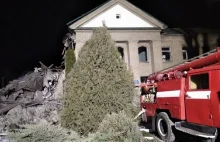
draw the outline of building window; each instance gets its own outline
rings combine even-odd
[[[171,52],[170,47],[162,47],[162,58],[163,62],[171,61],[172,60],[171,57]]]
[[[116,19],[120,19],[121,18],[121,14],[116,14]]]
[[[187,50],[182,50],[183,61],[184,60],[188,60],[188,57]]]
[[[138,48],[139,60],[141,62],[147,62],[148,61],[147,54],[147,48],[145,47],[140,47]]]
[[[124,49],[122,47],[118,47],[118,51],[120,54],[121,59],[124,59]]]
[[[209,74],[207,73],[202,73],[204,74],[199,74],[190,76],[190,90],[205,89],[209,89]]]
[[[147,80],[148,76],[142,76],[140,77],[141,83],[145,83]]]

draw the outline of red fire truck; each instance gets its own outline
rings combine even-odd
[[[175,137],[173,133],[173,129],[186,133],[206,139],[210,141],[215,142],[218,135],[218,131],[220,127],[220,48],[218,48],[209,52],[189,60],[180,64],[158,72],[151,74],[147,79],[146,83],[141,84],[140,106],[143,111],[142,118],[143,121],[152,120],[152,130],[158,133],[161,139],[165,141],[170,142],[174,141]]]

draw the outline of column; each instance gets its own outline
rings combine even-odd
[[[153,61],[153,66],[151,67],[154,67],[153,72],[159,71],[163,69],[162,56],[162,55],[161,40],[157,40],[155,41],[156,40],[152,41],[152,51],[153,59],[154,63]]]
[[[173,65],[175,65],[179,63],[183,62],[182,51],[182,45],[179,41],[175,41],[174,40],[173,45],[171,52],[173,53],[171,53],[173,57]]]
[[[80,42],[76,41],[75,50],[75,57],[77,61],[78,57],[79,52],[84,44],[84,42]]]
[[[126,42],[123,47],[124,51],[124,60],[127,65],[127,68],[129,68],[129,57],[128,48],[128,44]]]
[[[139,67],[139,63],[138,48],[138,41],[129,41],[128,45],[129,59],[129,69],[133,72],[135,85],[139,85],[140,84],[140,80]]]

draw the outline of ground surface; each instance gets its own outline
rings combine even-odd
[[[176,139],[175,142],[206,142],[200,138],[187,134],[183,133],[173,129],[173,131],[175,135]],[[155,139],[153,140],[151,141],[153,142],[163,142],[158,136],[156,133],[149,133],[148,137],[152,137]],[[152,128],[151,126],[151,122],[147,123],[140,123],[140,127],[143,127],[147,129],[151,129]],[[151,142],[150,139],[149,142]]]

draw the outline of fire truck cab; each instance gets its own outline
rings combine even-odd
[[[166,141],[171,142],[175,140],[175,136],[173,132],[173,129],[196,136],[215,142],[218,135],[218,130],[220,127],[220,80],[219,82],[220,74],[220,51],[218,47],[217,50],[209,52],[179,65],[173,67],[153,74],[148,77],[147,82],[141,85],[140,105],[141,109],[145,110],[142,116],[142,121],[147,121],[150,117],[152,121],[153,131],[156,131],[162,140]]]

